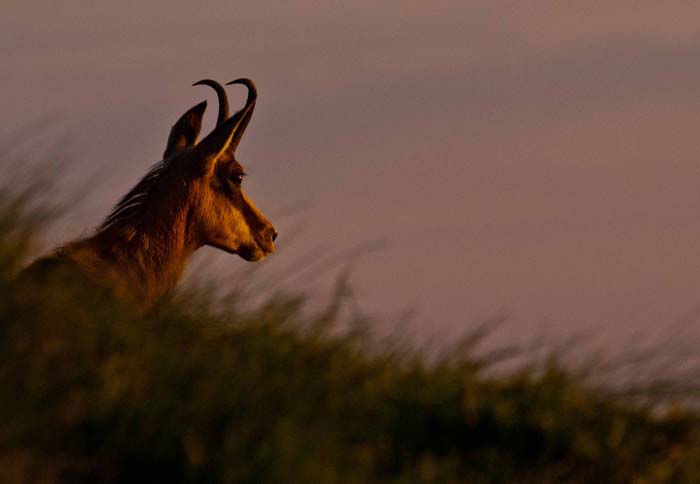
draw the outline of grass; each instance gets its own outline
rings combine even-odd
[[[340,301],[330,301],[327,308],[310,317],[302,296],[273,295],[255,307],[239,306],[233,297],[226,306],[214,304],[194,289],[183,290],[145,316],[113,301],[83,281],[63,278],[38,286],[17,283],[15,277],[33,247],[36,214],[28,214],[22,201],[5,192],[0,199],[0,467],[3,483],[327,483],[593,483],[695,483],[700,481],[700,414],[688,407],[659,410],[588,385],[582,376],[553,362],[537,370],[526,367],[499,373],[488,372],[488,363],[468,352],[451,352],[428,362],[418,354],[395,346],[371,346],[361,323],[348,325],[355,331],[337,331]]]

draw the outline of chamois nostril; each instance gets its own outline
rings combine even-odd
[[[272,240],[275,241],[278,235],[278,232],[274,229],[272,229]]]

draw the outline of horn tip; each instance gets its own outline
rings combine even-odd
[[[192,84],[192,86],[205,85],[211,86],[214,84],[216,84],[216,82],[210,79],[202,79]]]
[[[239,78],[226,83],[226,85],[237,84],[253,84],[253,82],[251,79],[247,78]]]
[[[245,85],[248,89],[253,97],[257,95],[257,89],[254,82],[251,79],[247,78],[240,78],[229,82],[225,85],[240,84]]]

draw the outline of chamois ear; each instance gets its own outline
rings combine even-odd
[[[207,105],[207,101],[203,101],[192,108],[182,115],[172,128],[169,137],[164,154],[164,159],[169,158],[180,150],[195,144],[201,129],[202,123],[202,118]]]

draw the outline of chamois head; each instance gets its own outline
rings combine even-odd
[[[194,84],[212,86],[218,95],[219,107],[217,127],[200,142],[196,143],[206,105],[205,101],[188,110],[172,128],[162,161],[152,168],[136,187],[124,197],[103,224],[102,231],[107,231],[111,228],[133,230],[135,234],[141,232],[173,233],[179,233],[183,243],[190,251],[206,244],[237,255],[248,261],[256,261],[274,252],[274,243],[277,233],[273,226],[244,193],[242,184],[245,174],[241,165],[236,159],[235,151],[252,115],[257,96],[255,85],[248,79],[237,79],[227,84],[241,84],[249,88],[245,106],[232,116],[228,116],[228,100],[223,87],[216,82],[208,79]],[[174,224],[178,227],[158,227],[163,224]]]

